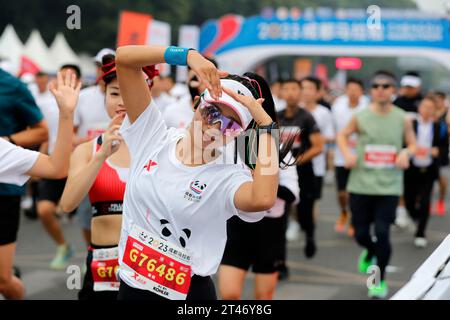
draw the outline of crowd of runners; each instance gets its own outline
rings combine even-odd
[[[312,259],[320,248],[317,243],[316,224],[324,181],[334,174],[337,200],[335,232],[347,234],[363,250],[356,265],[359,272],[366,273],[373,264],[379,267],[381,281],[368,288],[368,297],[385,298],[389,292],[386,268],[393,253],[390,238],[391,225],[417,230],[411,244],[421,248],[428,246],[426,231],[430,214],[445,216],[446,177],[442,172],[449,162],[449,101],[445,92],[424,92],[420,74],[411,70],[399,78],[383,69],[365,79],[348,78],[343,95],[332,97],[320,79],[310,76],[300,79],[285,79],[269,84],[263,77],[251,72],[236,76],[219,69],[215,61],[187,48],[152,46],[125,46],[116,50],[102,49],[95,58],[98,79],[94,85],[85,87],[79,66],[70,64],[61,66],[56,77],[39,72],[32,83],[26,84],[0,68],[0,295],[7,299],[25,299],[25,289],[14,261],[21,213],[38,218],[48,236],[54,241],[56,252],[48,267],[65,271],[75,251],[62,231],[61,216],[77,217],[86,247],[83,286],[79,293],[79,300],[178,299],[197,300],[240,299],[248,270],[255,272],[255,299],[273,299],[278,280],[289,280],[287,242],[303,238],[305,259]],[[169,76],[161,76],[156,65],[164,63],[189,67],[188,83],[178,84]],[[432,202],[433,186],[438,189],[439,198]],[[211,277],[217,274],[217,289]]]

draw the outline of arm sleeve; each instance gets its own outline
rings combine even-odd
[[[249,170],[245,169],[241,169],[241,170],[233,174],[227,181],[228,181],[224,189],[226,193],[226,205],[227,219],[231,218],[231,217],[236,215],[242,220],[248,222],[257,222],[264,218],[266,212],[244,212],[240,210],[235,207],[234,200],[235,194],[242,184],[253,181]]]
[[[0,138],[0,183],[15,184],[21,186],[30,178],[26,173],[34,166],[39,156],[38,152],[27,150],[12,144]]]
[[[130,151],[130,155],[134,166],[135,165],[141,162],[143,158],[147,157],[152,150],[156,150],[161,147],[165,140],[168,131],[160,113],[152,101],[148,107],[142,112],[135,122],[131,124],[128,117],[125,118],[121,127],[120,132],[124,139]]]

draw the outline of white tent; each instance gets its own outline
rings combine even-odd
[[[0,38],[0,59],[10,60],[9,66],[10,65],[11,70],[7,70],[12,73],[17,73],[19,69],[20,65],[20,59],[24,49],[23,45],[21,41],[17,35],[12,25],[8,25],[3,32]]]
[[[91,82],[95,82],[96,78],[96,67],[94,61],[94,57],[91,56],[87,54],[80,54],[79,57],[79,65],[81,69],[83,78],[88,81]]]
[[[37,30],[33,30],[25,45],[24,49],[23,54],[37,64],[43,71],[52,73],[56,72],[58,66],[54,64],[51,55],[50,57],[50,52],[47,46],[43,40],[39,31]]]
[[[62,33],[58,33],[50,47],[50,55],[52,60],[52,64],[56,66],[57,70],[61,65],[70,63],[75,64],[79,64],[79,59],[70,47],[67,42],[63,34]]]

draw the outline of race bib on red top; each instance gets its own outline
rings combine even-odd
[[[134,226],[128,237],[123,257],[124,269],[135,274],[131,277],[138,287],[146,289],[161,296],[171,300],[185,300],[189,290],[191,278],[191,258],[185,250],[151,233],[136,226]]]
[[[91,263],[91,269],[93,277],[94,285],[94,291],[119,291],[119,285],[118,272],[119,268],[118,255],[118,249],[116,246],[115,248],[103,249],[94,249],[93,254],[93,259]]]
[[[87,135],[89,139],[94,139],[94,138],[99,136],[103,134],[103,133],[107,131],[104,129],[90,129],[87,131]]]
[[[396,147],[391,145],[365,145],[364,159],[365,167],[370,168],[394,168],[396,159],[397,151]]]

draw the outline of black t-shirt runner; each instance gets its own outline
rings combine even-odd
[[[407,112],[411,112],[416,113],[418,112],[418,107],[423,97],[421,94],[417,95],[417,96],[410,98],[404,96],[400,96],[395,99],[393,103],[395,105]]]
[[[296,139],[293,145],[292,150],[294,156],[296,157],[304,153],[311,148],[310,135],[314,133],[319,133],[320,131],[313,117],[310,112],[302,108],[298,108],[294,116],[290,118],[285,117],[285,113],[286,112],[282,111],[277,114],[281,131],[281,142],[285,141],[289,136],[294,135],[300,130],[300,137]]]

